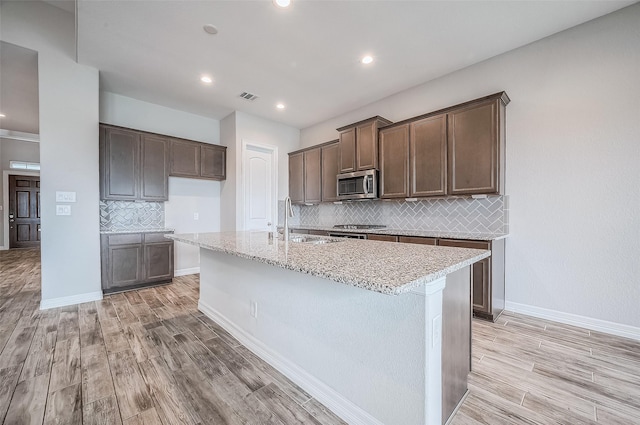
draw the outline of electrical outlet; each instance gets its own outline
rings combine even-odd
[[[442,317],[440,314],[432,319],[432,347],[434,348],[438,347],[441,343]]]
[[[193,214],[193,216],[194,220],[199,220],[199,212],[198,214],[197,212]]]
[[[258,303],[255,301],[251,301],[250,304],[250,312],[251,316],[257,319],[258,313]]]
[[[68,216],[71,215],[71,206],[69,205],[56,205],[56,215],[64,215]]]

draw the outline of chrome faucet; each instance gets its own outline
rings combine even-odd
[[[289,217],[293,217],[294,215],[291,202],[291,199],[288,195],[285,199],[285,205],[284,226],[283,235],[284,241],[288,242],[289,240]]]

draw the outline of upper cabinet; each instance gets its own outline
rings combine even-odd
[[[299,203],[316,204],[321,202],[337,200],[337,182],[336,177],[339,172],[338,163],[339,159],[338,150],[338,140],[289,154],[289,195],[293,203]]]
[[[378,168],[378,128],[392,123],[387,119],[377,116],[372,118],[337,129],[340,133],[339,145],[340,159],[340,173],[351,172]]]
[[[322,182],[321,186],[322,194],[322,202],[331,202],[338,201],[337,190],[337,176],[340,172],[340,166],[339,161],[340,157],[339,153],[339,142],[335,141],[321,147]]]
[[[218,145],[214,145],[179,139],[171,139],[170,148],[170,176],[217,180],[222,180],[226,179],[226,147]]]
[[[164,201],[168,200],[168,157],[167,140],[160,136],[140,132],[111,126],[101,125],[100,132],[100,189],[101,199],[110,200],[131,200]]]
[[[500,95],[470,103],[448,113],[448,134],[449,194],[453,195],[474,194],[501,194],[504,174],[505,152],[505,110],[509,100],[505,92]]]
[[[380,130],[380,198],[406,198],[454,195],[487,194],[500,194],[503,186],[505,154],[505,108],[509,100],[505,92],[497,94],[391,125]]]

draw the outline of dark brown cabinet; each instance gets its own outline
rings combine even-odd
[[[167,146],[167,140],[163,137],[113,126],[101,125],[100,132],[100,187],[101,199],[110,200],[127,200],[164,201],[168,200],[168,180],[167,167],[168,163]]]
[[[339,163],[339,142],[336,141],[321,147],[322,181],[321,187],[322,191],[322,202],[331,202],[338,201],[337,192],[337,176],[340,172]]]
[[[409,124],[405,124],[400,126],[380,130],[379,138],[380,158],[380,198],[405,198],[409,196]]]
[[[435,238],[427,237],[405,236],[399,236],[398,241],[402,243],[410,243],[428,245],[436,245],[437,243],[437,239]]]
[[[304,203],[305,196],[304,189],[304,152],[299,152],[295,153],[289,154],[289,196],[293,203]]]
[[[107,293],[146,286],[159,283],[171,282],[174,274],[173,261],[173,241],[165,238],[163,233],[137,233],[101,234],[101,275],[103,292]]]
[[[378,128],[392,123],[387,119],[377,116],[366,120],[337,129],[340,133],[339,145],[340,155],[340,173],[359,171],[378,168]]]
[[[367,234],[367,240],[385,241],[388,242],[398,242],[398,236],[391,235],[373,234]]]
[[[178,177],[194,178],[216,180],[226,180],[226,147],[180,139],[171,139],[170,146],[170,175]]]
[[[410,168],[409,185],[409,197],[443,196],[447,193],[446,179],[447,173],[446,161],[447,147],[447,117],[443,114],[414,121],[410,124],[409,147]]]
[[[505,108],[509,100],[505,93],[488,99],[472,102],[448,113],[448,169],[449,195],[480,194],[501,194],[505,159]]]
[[[321,169],[321,148],[315,148],[303,151],[304,167],[304,203],[320,203],[322,199],[321,186],[322,182]]]
[[[505,289],[504,240],[484,241],[458,240],[448,239],[439,239],[438,244],[443,246],[467,248],[491,250],[492,256],[482,260],[473,264],[471,274],[473,310],[476,316],[488,319],[494,321],[504,309]]]

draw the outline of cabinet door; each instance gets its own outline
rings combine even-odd
[[[446,126],[446,115],[439,115],[412,122],[410,126],[410,146],[409,150],[410,164],[410,178],[409,197],[441,196],[446,194],[446,177],[447,173],[446,160],[446,145],[447,141]]]
[[[191,177],[196,178],[200,177],[200,167],[201,163],[200,158],[201,151],[199,143],[172,139],[170,143],[170,175],[181,177]]]
[[[339,143],[340,159],[340,173],[351,172],[356,171],[356,161],[355,157],[356,147],[356,131],[354,127],[340,133]]]
[[[378,169],[378,145],[377,122],[372,122],[356,127],[356,150],[357,170]]]
[[[471,271],[473,308],[475,312],[483,313],[487,315],[491,313],[491,307],[490,303],[491,295],[491,256],[478,262],[474,263]],[[458,240],[440,239],[439,244],[441,246],[456,247],[491,250],[491,242]]]
[[[138,284],[143,281],[143,255],[142,244],[133,244],[129,245],[110,245],[108,248],[108,283],[103,282],[103,289],[111,289]]]
[[[322,181],[322,202],[329,202],[338,201],[337,192],[337,175],[340,171],[339,166],[339,144],[337,143],[321,147]]]
[[[140,187],[140,199],[151,201],[168,201],[168,167],[169,161],[168,154],[167,139],[152,135],[143,134],[141,138],[141,164]]]
[[[432,245],[436,245],[437,243],[437,238],[423,237],[403,236],[399,236],[398,241],[402,243],[412,243],[417,244]]]
[[[201,173],[201,177],[217,180],[226,180],[226,148],[221,146],[201,144],[201,165],[200,169]]]
[[[321,171],[321,152],[320,148],[315,148],[303,152],[304,164],[304,197],[306,203],[321,203],[321,184],[322,180]]]
[[[498,119],[499,101],[492,100],[463,108],[449,113],[448,122],[449,194],[453,195],[470,194],[491,194],[499,192],[499,162],[500,156],[499,147],[500,143]]]
[[[145,281],[168,280],[172,279],[174,274],[173,267],[173,242],[159,242],[157,243],[145,243],[144,248]]]
[[[380,130],[380,198],[406,198],[409,194],[408,184],[409,172],[409,124],[387,129]]]
[[[101,188],[101,198],[112,200],[134,200],[139,198],[139,171],[140,137],[138,132],[116,128],[102,127],[100,134],[101,161],[100,176],[102,181]]]
[[[304,203],[304,156],[302,151],[298,153],[289,155],[289,195],[293,203]]]

